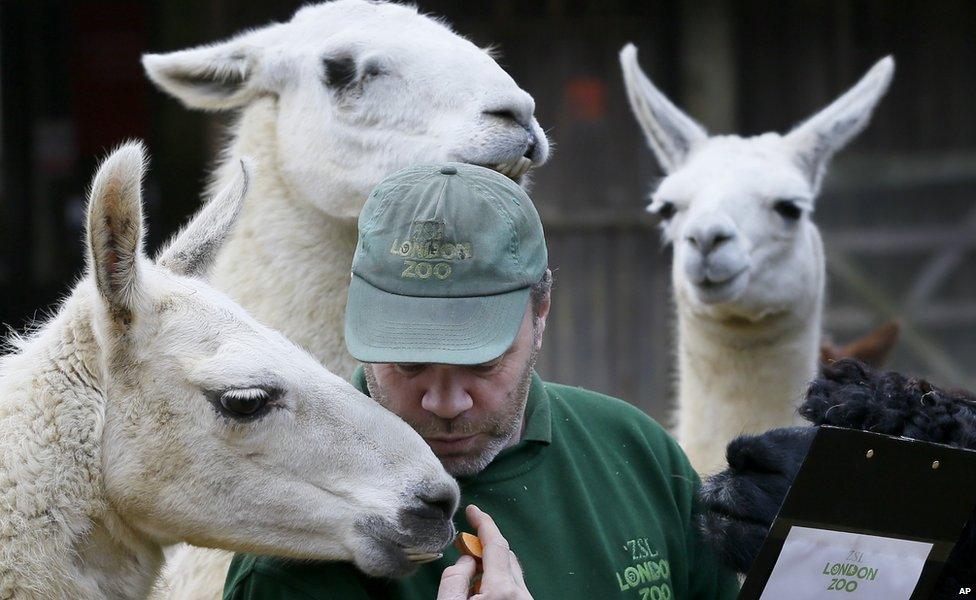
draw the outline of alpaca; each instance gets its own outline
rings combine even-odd
[[[814,425],[830,425],[864,430],[976,450],[976,396],[968,392],[943,390],[923,380],[905,377],[895,372],[876,372],[855,360],[842,360],[824,367],[824,375],[812,384],[799,413]],[[817,428],[808,426],[776,429],[758,435],[737,437],[728,447],[728,469],[708,479],[701,489],[702,505],[707,509],[701,518],[700,525],[709,543],[728,565],[741,572],[747,571],[754,560],[808,450]],[[958,598],[960,587],[971,586],[976,577],[976,513],[975,509],[941,574],[934,599]]]
[[[548,157],[548,140],[534,117],[534,102],[486,52],[451,30],[445,23],[417,13],[416,7],[361,0],[338,0],[300,9],[290,21],[248,31],[223,42],[165,54],[148,54],[142,60],[150,80],[192,109],[240,111],[212,180],[219,187],[233,175],[239,155],[251,155],[262,168],[239,225],[218,257],[213,284],[243,305],[251,314],[305,348],[337,374],[349,377],[359,364],[345,350],[343,330],[346,296],[357,235],[356,219],[371,189],[390,173],[415,164],[454,161],[493,167],[521,183],[529,167],[542,164]]]
[[[442,548],[454,536],[451,518],[459,499],[458,488],[417,433],[279,334],[262,325],[203,280],[239,212],[245,193],[246,172],[239,175],[152,261],[144,255],[140,184],[145,160],[141,144],[128,144],[115,151],[101,166],[91,186],[87,223],[87,272],[51,319],[33,335],[13,341],[13,351],[0,359],[0,599],[81,599],[146,597],[163,560],[162,545],[183,540],[202,545],[312,559],[349,560],[375,575],[401,575]]]
[[[711,137],[656,89],[638,65],[636,48],[629,44],[619,54],[629,101],[665,176],[652,195],[648,210],[661,218],[664,241],[673,244],[672,284],[677,311],[678,394],[676,436],[698,472],[707,473],[721,467],[727,443],[740,433],[757,432],[795,422],[795,403],[817,372],[825,281],[824,251],[819,233],[810,217],[829,159],[867,125],[873,109],[888,87],[895,67],[890,56],[879,61],[852,89],[787,134],[768,133],[747,139],[733,135]]]
[[[143,65],[152,82],[191,108],[240,112],[213,178],[211,190],[221,186],[232,176],[239,156],[252,155],[261,169],[237,227],[217,257],[213,283],[256,317],[306,349],[333,372],[349,378],[358,364],[344,348],[344,314],[351,264],[357,238],[356,219],[371,189],[389,173],[414,164],[454,161],[493,167],[522,184],[529,168],[546,162],[549,142],[534,117],[534,100],[503,71],[488,53],[452,31],[445,23],[417,13],[416,7],[361,0],[338,0],[300,9],[290,21],[248,31],[223,42],[175,52],[143,56]],[[169,593],[178,598],[218,598],[230,557],[182,550],[169,562]]]

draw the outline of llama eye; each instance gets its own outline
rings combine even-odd
[[[790,221],[796,221],[802,216],[802,209],[795,201],[784,199],[782,200],[777,200],[773,205],[773,209],[782,217]]]
[[[669,220],[677,213],[677,209],[674,203],[669,201],[661,201],[656,207],[653,205],[647,209],[652,213],[657,215],[663,220]]]
[[[327,58],[323,58],[324,72],[323,80],[325,85],[336,90],[344,90],[350,87],[355,82],[357,73],[356,64],[352,57],[345,57]]]
[[[229,416],[237,418],[253,418],[265,409],[272,396],[267,390],[259,388],[230,389],[219,396],[219,404]]]

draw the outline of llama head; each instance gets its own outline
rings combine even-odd
[[[486,52],[452,31],[447,24],[417,13],[414,7],[361,0],[337,0],[300,9],[290,21],[249,31],[221,43],[165,54],[143,56],[143,63],[151,80],[189,107],[210,110],[239,109],[266,97],[274,98],[274,159],[292,192],[335,217],[356,217],[371,189],[388,174],[412,164],[457,161],[495,168],[519,182],[530,166],[542,164],[548,157],[548,142],[534,116],[534,101]]]
[[[102,447],[105,485],[109,503],[131,527],[161,544],[185,541],[198,545],[303,558],[352,561],[373,575],[400,575],[444,546],[454,534],[451,519],[458,502],[458,489],[421,437],[406,424],[329,371],[281,335],[251,319],[239,306],[204,282],[208,267],[239,212],[246,186],[246,171],[209,203],[153,262],[143,254],[140,182],[145,157],[139,144],[121,147],[104,162],[93,182],[88,211],[88,253],[91,312],[101,355],[100,387],[106,402]]]
[[[866,126],[873,109],[889,85],[895,64],[889,56],[881,60],[849,91],[785,135],[769,133],[747,138],[732,135],[709,137],[705,130],[671,103],[643,73],[636,59],[636,48],[630,44],[621,51],[620,58],[630,104],[666,176],[653,193],[648,210],[661,216],[664,239],[674,245],[673,282],[682,305],[697,313],[724,319],[756,321],[770,315],[798,312],[809,314],[813,302],[822,296],[824,274],[823,247],[811,216],[828,160]]]

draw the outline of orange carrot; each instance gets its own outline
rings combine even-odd
[[[466,532],[462,532],[454,539],[454,545],[462,555],[466,555],[471,556],[477,559],[481,559],[483,555],[483,548],[480,539],[475,535]]]
[[[483,547],[481,541],[476,535],[464,532],[460,532],[454,541],[454,545],[462,555],[472,556],[477,562],[477,571],[472,581],[469,591],[469,595],[476,595],[480,592],[482,575],[481,568],[481,560],[483,556]]]

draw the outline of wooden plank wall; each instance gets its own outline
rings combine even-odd
[[[502,65],[536,98],[538,119],[556,144],[551,163],[537,172],[532,194],[544,216],[557,280],[552,318],[539,368],[544,377],[617,395],[665,420],[670,402],[674,343],[669,284],[669,251],[661,247],[653,222],[642,210],[659,172],[625,101],[616,53],[629,40],[639,45],[641,64],[662,90],[714,132],[751,134],[788,128],[850,86],[877,58],[892,52],[899,63],[894,85],[868,130],[835,161],[816,215],[832,255],[827,331],[843,340],[894,314],[907,318],[916,330],[894,357],[893,365],[950,384],[968,383],[976,372],[976,265],[972,252],[976,226],[968,226],[976,200],[976,4],[970,0],[544,0],[418,0],[421,10],[441,15],[478,44],[499,46]],[[75,238],[81,191],[89,177],[95,156],[77,156],[53,189],[50,176],[37,171],[38,146],[31,131],[46,131],[41,121],[66,124],[69,99],[37,69],[16,80],[18,69],[4,69],[4,99],[29,84],[33,112],[4,113],[4,169],[19,165],[16,173],[7,173],[2,205],[5,215],[30,214],[30,229],[10,232],[0,269],[0,292],[4,297],[2,320],[20,326],[24,318],[66,288],[81,262],[78,243],[65,244],[64,256],[49,273],[34,267],[41,239]],[[147,183],[153,234],[160,237],[197,208],[208,160],[219,143],[220,118],[190,111],[152,91],[149,141],[155,161]],[[287,20],[302,0],[215,0],[205,3],[147,2],[144,45],[153,50],[168,50],[208,42],[272,20]],[[49,12],[56,2],[3,4],[8,24],[27,6],[37,14],[58,15],[59,42],[46,45],[45,64],[67,61],[76,50],[79,27],[71,12]],[[930,272],[946,249],[962,248],[961,257],[919,309],[906,306],[922,273]],[[40,37],[53,28],[22,16],[15,24]],[[5,64],[17,66],[10,44],[3,45]],[[11,138],[23,129],[31,139]]]
[[[556,143],[552,162],[537,173],[533,195],[543,214],[557,279],[552,318],[539,368],[544,377],[621,396],[660,419],[668,419],[672,394],[674,340],[669,282],[670,251],[661,248],[653,222],[642,213],[645,198],[660,173],[626,105],[616,54],[627,40],[638,44],[642,64],[658,86],[713,132],[753,134],[789,128],[849,88],[878,58],[892,52],[899,64],[894,84],[869,129],[835,160],[816,214],[831,254],[827,334],[844,341],[894,315],[905,320],[912,332],[893,356],[892,367],[961,385],[976,375],[976,316],[965,312],[976,297],[976,264],[970,251],[938,290],[927,314],[911,314],[902,306],[918,275],[941,249],[940,232],[966,239],[957,226],[976,205],[976,112],[969,107],[976,96],[976,4],[969,2],[849,1],[735,2],[731,0],[587,3],[552,0],[534,12],[506,0],[477,10],[447,2],[421,2],[422,7],[444,14],[477,42],[499,44],[503,64],[537,100],[539,120]],[[841,257],[866,281],[854,282],[839,264]],[[870,291],[879,292],[882,301],[872,301]]]
[[[548,228],[547,237],[556,280],[551,316],[538,369],[546,378],[568,384],[581,386],[626,398],[660,419],[667,419],[667,404],[672,378],[672,309],[670,300],[669,253],[663,250],[654,231],[637,227],[606,226],[583,229],[563,227]]]

